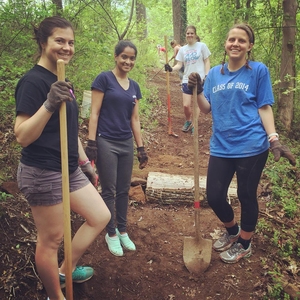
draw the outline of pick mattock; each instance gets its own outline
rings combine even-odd
[[[62,102],[59,113],[60,121],[60,134],[61,156],[62,178],[62,191],[63,205],[64,227],[64,246],[65,260],[66,270],[65,274],[66,284],[66,300],[73,300],[72,275],[72,258],[71,235],[70,210],[69,176],[68,157],[67,125],[66,110],[66,103]],[[65,62],[60,59],[57,62],[57,76],[59,81],[65,81]]]
[[[198,140],[198,124],[197,101],[197,85],[193,90],[193,115],[194,133],[193,137],[194,151],[194,188],[195,192],[194,197],[194,203],[195,225],[196,237],[184,237],[183,257],[184,263],[187,268],[191,273],[198,274],[205,271],[208,267],[210,263],[211,259],[212,245],[212,241],[208,239],[204,239],[201,235],[200,228],[200,211],[199,188],[199,173]]]
[[[171,114],[171,107],[170,92],[169,75],[169,71],[166,72],[167,86],[167,98],[168,116],[168,134],[175,137],[177,137],[179,136],[172,131]],[[164,36],[165,44],[165,48],[166,52],[165,53],[166,61],[166,65],[169,61],[168,60],[167,41],[167,36]]]

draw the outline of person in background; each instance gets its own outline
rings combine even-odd
[[[207,201],[219,219],[223,223],[226,230],[222,236],[213,244],[213,248],[220,253],[221,260],[227,263],[235,263],[244,258],[249,257],[252,253],[251,240],[254,233],[258,218],[258,212],[257,189],[261,175],[269,154],[269,146],[276,162],[282,157],[287,158],[292,165],[296,164],[295,158],[287,147],[280,143],[278,134],[276,133],[272,108],[274,101],[269,71],[263,63],[251,61],[250,56],[255,40],[254,32],[249,25],[243,23],[234,25],[229,31],[225,43],[225,53],[223,63],[211,69],[208,74],[204,88],[204,95],[200,75],[194,72],[190,75],[188,83],[191,89],[197,85],[198,91],[197,101],[202,112],[207,114],[211,111],[213,121],[212,134],[210,144],[210,155],[207,176]],[[232,207],[227,201],[227,192],[235,172],[237,179],[237,192],[241,207],[241,213],[240,226],[236,221]],[[224,62],[228,55],[228,63]]]
[[[106,228],[107,232],[105,238],[109,251],[114,255],[119,256],[123,256],[123,248],[131,251],[135,251],[136,247],[129,237],[127,230],[128,193],[130,188],[134,154],[134,138],[137,148],[137,154],[140,170],[147,165],[148,157],[143,144],[139,114],[139,102],[142,97],[139,85],[133,80],[128,77],[128,73],[132,70],[136,62],[137,52],[136,46],[131,42],[127,40],[122,40],[116,45],[114,54],[115,66],[113,70],[100,73],[96,78],[92,84],[92,96],[91,113],[89,123],[89,138],[86,150],[89,159],[95,161],[99,175],[102,196],[111,213],[111,219]]]
[[[170,58],[170,62],[173,58],[174,60],[173,66],[175,66],[177,64],[177,60],[175,59],[178,53],[180,48],[181,48],[181,46],[176,40],[172,40],[170,43],[171,47],[172,47],[174,52],[172,57]],[[180,81],[182,81],[183,77],[184,70],[184,66],[182,66],[180,70],[178,70]]]
[[[184,72],[182,81],[183,105],[185,120],[182,130],[184,132],[188,132],[191,130],[193,135],[192,112],[192,92],[189,90],[187,85],[188,81],[188,77],[192,72],[196,72],[200,74],[201,78],[205,78],[209,71],[210,67],[210,60],[209,58],[211,54],[206,44],[201,42],[197,42],[197,35],[195,26],[189,25],[186,29],[186,37],[187,45],[182,46],[179,50],[176,56],[177,63],[173,68],[168,64],[165,65],[165,71],[171,72],[180,70],[184,65]],[[199,113],[199,110],[196,112]]]
[[[165,58],[166,52],[166,48],[162,46],[159,44],[158,46],[157,44],[157,49],[160,60],[161,59]]]
[[[110,218],[110,213],[101,197],[93,185],[96,181],[96,175],[84,151],[78,136],[78,106],[74,94],[72,83],[63,81],[57,81],[57,60],[62,59],[67,65],[74,54],[74,32],[71,24],[65,19],[58,17],[50,17],[43,20],[38,28],[34,28],[34,36],[39,48],[39,62],[19,80],[15,91],[16,105],[16,118],[14,130],[17,141],[23,147],[17,175],[18,186],[25,196],[29,203],[37,230],[37,240],[35,258],[37,270],[50,300],[60,300],[64,299],[61,288],[65,283],[65,263],[63,262],[59,268],[57,259],[58,249],[62,241],[64,230],[64,219],[62,197],[62,187],[59,109],[62,102],[66,102],[67,119],[70,202],[71,209],[82,216],[86,220],[74,235],[72,242],[72,276],[73,282],[84,282],[91,278],[94,272],[91,267],[76,265],[85,251],[105,227]]]

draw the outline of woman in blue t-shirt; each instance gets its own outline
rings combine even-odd
[[[269,146],[277,162],[281,156],[288,158],[291,164],[295,166],[295,159],[288,148],[280,144],[275,128],[272,106],[274,102],[269,72],[266,66],[262,63],[248,60],[255,40],[253,29],[248,24],[236,24],[229,30],[225,44],[225,52],[223,64],[211,69],[206,79],[204,89],[204,96],[199,74],[195,73],[190,74],[188,85],[191,88],[197,85],[198,89],[197,101],[202,112],[207,113],[211,112],[213,121],[210,145],[210,156],[207,177],[207,200],[217,216],[224,224],[226,231],[213,245],[214,250],[221,252],[220,257],[225,263],[236,263],[242,258],[251,256],[251,239],[257,223],[258,215],[257,187],[269,153]],[[241,216],[240,227],[235,220],[233,209],[227,201],[227,191],[234,174],[237,178],[237,192],[241,207]],[[228,63],[224,63],[227,54],[229,58]]]
[[[116,256],[123,256],[123,248],[131,251],[135,251],[136,247],[129,237],[127,231],[128,192],[130,188],[134,154],[133,139],[135,140],[141,169],[146,166],[148,159],[142,140],[141,129],[139,117],[139,101],[142,97],[139,85],[134,81],[128,77],[128,72],[134,67],[137,55],[137,50],[134,44],[126,40],[122,40],[116,45],[114,58],[116,64],[113,70],[100,73],[96,78],[92,84],[92,99],[91,112],[89,124],[89,138],[86,152],[90,160],[94,160],[96,164],[99,175],[102,196],[111,213],[111,219],[106,228],[107,232],[105,239],[108,245],[109,251]]]

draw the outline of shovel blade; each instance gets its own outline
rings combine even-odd
[[[208,239],[204,239],[202,238],[198,239],[193,237],[184,237],[183,257],[184,263],[189,272],[195,274],[203,273],[207,269],[209,265],[211,260],[212,246],[212,241]]]

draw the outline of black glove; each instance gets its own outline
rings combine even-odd
[[[72,101],[73,99],[70,90],[72,90],[72,86],[71,83],[68,83],[64,81],[58,81],[54,83],[53,83],[47,96],[47,100],[44,103],[45,108],[50,112],[53,113],[58,109],[60,108],[62,102],[65,101]]]
[[[171,66],[167,63],[168,64],[165,64],[164,68],[165,66],[165,68],[166,73],[167,71],[172,72],[173,70]]]
[[[137,156],[139,163],[140,161],[139,168],[142,169],[147,165],[148,161],[148,157],[146,152],[143,146],[142,147],[138,147],[137,150]]]
[[[97,173],[96,175],[95,170],[92,166],[90,161],[85,164],[81,166],[80,167],[82,171],[87,177],[94,186],[96,186],[98,178]]]
[[[197,95],[203,92],[203,86],[201,78],[199,74],[195,72],[194,72],[190,74],[188,78],[188,87],[191,92],[196,85],[197,87]]]
[[[97,142],[93,140],[88,140],[88,142],[85,150],[86,154],[90,161],[92,161],[96,162],[97,158]]]
[[[292,164],[294,166],[296,165],[296,161],[295,158],[287,146],[283,145],[280,144],[279,140],[275,140],[275,141],[270,142],[270,149],[274,156],[275,163],[276,162],[278,162],[280,158],[280,157],[284,157],[288,159],[291,165]]]

